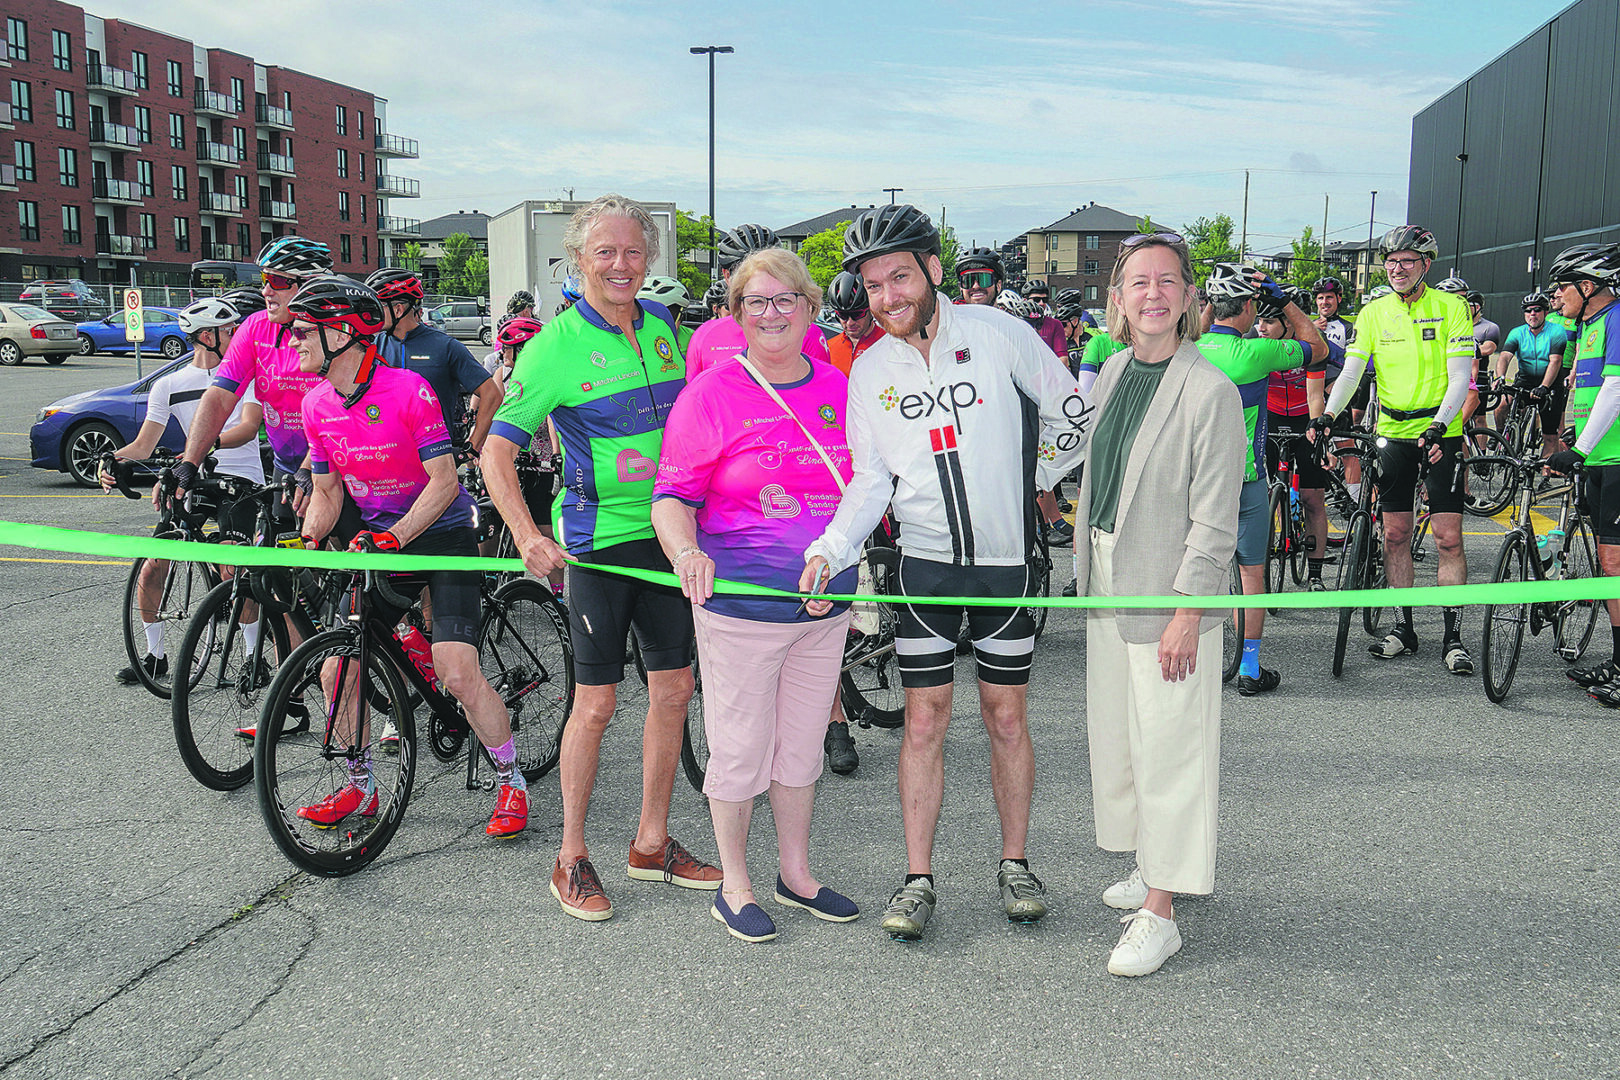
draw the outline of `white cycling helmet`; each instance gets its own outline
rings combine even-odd
[[[997,295],[994,306],[1020,317],[1028,317],[1033,309],[1033,305],[1016,291],[1010,288],[1004,290]]]
[[[691,301],[690,294],[683,284],[676,279],[665,276],[656,276],[647,279],[637,296],[638,300],[656,302],[678,312],[686,307]]]
[[[208,297],[193,303],[180,312],[177,320],[183,332],[189,336],[197,333],[203,330],[231,325],[240,321],[241,317],[233,305],[221,297]]]

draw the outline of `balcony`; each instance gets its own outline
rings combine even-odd
[[[143,206],[143,197],[139,186],[130,181],[98,176],[93,178],[92,188],[94,201],[126,205]]]
[[[210,191],[204,191],[199,194],[199,208],[201,212],[216,215],[241,216],[245,210],[243,199],[233,193]]]
[[[256,107],[256,122],[258,126],[288,131],[294,130],[293,116],[290,110],[267,104],[261,104]]]
[[[417,219],[389,216],[378,217],[378,233],[382,236],[390,236],[407,237],[420,235],[420,221]]]
[[[379,174],[375,176],[376,190],[379,195],[391,197],[413,198],[420,197],[420,182],[414,179],[383,174]]]
[[[95,237],[95,249],[97,254],[121,258],[144,259],[147,249],[143,237],[105,233],[97,233]]]
[[[297,216],[295,203],[290,201],[279,201],[266,198],[261,198],[259,202],[259,213],[260,217],[284,222],[295,223]]]
[[[201,140],[196,146],[196,159],[199,164],[218,165],[230,167],[238,166],[244,159],[245,153],[233,145]]]
[[[242,249],[239,245],[227,243],[208,243],[200,245],[201,254],[204,259],[232,261],[241,261],[243,257]]]
[[[89,140],[92,146],[120,151],[137,150],[140,145],[139,133],[133,126],[97,121],[92,121],[89,126]]]
[[[230,95],[210,90],[197,90],[194,96],[195,111],[199,114],[224,118],[234,118],[240,110],[238,103]]]
[[[121,96],[135,96],[139,93],[135,73],[105,65],[91,64],[86,66],[87,86],[89,90],[109,93]]]
[[[262,173],[290,178],[295,176],[295,161],[290,155],[277,154],[266,151],[259,151],[257,157],[258,170]]]
[[[0,129],[7,130],[13,129],[14,125],[12,107],[10,101],[0,102]]]
[[[419,145],[417,140],[402,137],[388,133],[378,132],[375,137],[375,148],[378,155],[387,157],[404,158],[419,158]]]

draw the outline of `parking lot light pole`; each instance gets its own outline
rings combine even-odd
[[[717,261],[715,223],[715,54],[733,54],[733,46],[691,46],[689,50],[694,56],[707,54],[709,71],[709,188],[708,213],[710,225],[709,230],[710,275],[712,280],[716,272]]]

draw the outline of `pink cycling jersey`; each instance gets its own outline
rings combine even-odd
[[[747,347],[742,327],[729,315],[705,321],[695,332],[685,348],[685,372],[688,383],[706,369],[727,361],[746,351]],[[802,352],[813,360],[830,363],[825,336],[817,325],[812,324],[806,332]]]
[[[412,372],[379,365],[357,399],[348,404],[332,385],[324,380],[303,399],[302,410],[314,474],[338,473],[368,528],[389,529],[408,511],[429,483],[423,462],[452,452],[439,401],[424,378]],[[473,502],[464,488],[460,488],[455,499],[426,532],[473,525]]]
[[[211,384],[240,398],[250,384],[262,406],[265,429],[279,471],[292,472],[300,468],[308,448],[301,405],[307,392],[323,381],[319,375],[300,372],[298,354],[284,326],[271,322],[263,310],[250,315],[238,327]]]
[[[837,509],[841,490],[799,423],[782,411],[740,364],[727,363],[688,383],[674,404],[664,430],[654,500],[673,497],[695,508],[698,545],[716,562],[716,577],[796,591],[804,565],[803,549],[820,536]],[[812,363],[810,374],[796,383],[775,385],[778,393],[833,460],[843,481],[851,477],[851,458],[844,427],[848,380],[829,364]],[[716,595],[706,606],[718,614],[771,622],[807,620],[795,601]],[[853,568],[840,575],[830,592],[850,592],[855,584]]]

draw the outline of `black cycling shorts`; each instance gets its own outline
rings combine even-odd
[[[1412,512],[1415,502],[1415,493],[1419,472],[1419,449],[1415,440],[1390,440],[1379,450],[1380,488],[1380,505],[1382,512]],[[1462,513],[1464,508],[1463,471],[1457,467],[1464,440],[1461,435],[1441,439],[1442,456],[1439,462],[1430,466],[1425,481],[1428,509],[1432,513]]]
[[[1568,388],[1564,379],[1561,375],[1549,389],[1547,396],[1537,404],[1542,432],[1549,435],[1559,435],[1568,396]],[[1533,375],[1521,372],[1515,380],[1515,386],[1525,390],[1533,390],[1542,385],[1543,375]]]
[[[410,575],[424,580],[431,599],[432,626],[430,635],[433,642],[459,642],[477,646],[481,615],[481,590],[483,575],[477,571],[433,571]],[[476,532],[471,527],[456,527],[423,534],[401,548],[402,554],[425,555],[477,556]],[[371,610],[390,624],[396,622],[406,613],[402,610],[382,605]],[[340,605],[340,613],[347,615],[350,609],[350,599],[347,595]],[[410,595],[395,578],[390,584],[403,595]]]
[[[1588,517],[1594,534],[1600,544],[1620,545],[1620,465],[1587,466],[1584,471],[1584,511]]]
[[[690,602],[673,586],[655,585],[622,575],[586,569],[570,564],[567,568],[566,594],[577,685],[615,685],[624,678],[628,634],[633,626],[644,666],[649,671],[677,670],[692,664],[694,633]],[[584,562],[670,572],[671,566],[656,540],[646,538],[590,551],[579,556]]]
[[[957,605],[907,605],[899,606],[896,630],[896,651],[903,688],[944,686],[953,683],[957,636],[966,612],[980,681],[991,684],[1027,685],[1029,678],[1036,626],[1028,607],[992,607]],[[1028,566],[961,566],[901,555],[898,572],[899,592],[911,596],[951,596],[1012,598],[1029,596],[1034,578]]]
[[[1314,445],[1302,439],[1310,424],[1310,418],[1306,416],[1287,416],[1275,413],[1268,413],[1269,431],[1276,433],[1293,433],[1302,437],[1290,444],[1289,459],[1299,478],[1301,489],[1324,489],[1327,485],[1326,472],[1318,461]],[[1267,470],[1270,477],[1278,474],[1279,458],[1275,445],[1268,438],[1267,445]]]

